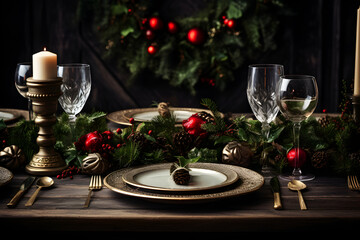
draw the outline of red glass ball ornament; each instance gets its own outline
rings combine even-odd
[[[182,125],[187,132],[192,135],[197,136],[201,136],[207,133],[206,132],[206,131],[201,128],[201,125],[207,122],[201,118],[201,117],[196,114],[194,114],[184,121],[183,119]]]
[[[98,152],[101,147],[103,139],[102,135],[96,131],[95,132],[91,132],[86,135],[85,140],[84,147],[85,145],[85,150],[92,152]]]
[[[150,18],[149,22],[149,26],[154,30],[159,30],[163,28],[163,24],[162,20],[158,17],[154,17]]]
[[[189,42],[195,45],[199,45],[204,43],[205,39],[205,35],[203,31],[199,28],[193,28],[188,31],[187,38]]]
[[[147,50],[150,55],[154,55],[157,51],[157,48],[155,46],[151,45],[152,46],[149,46]]]
[[[173,34],[178,32],[178,25],[176,23],[172,22],[168,22],[168,31]]]
[[[231,20],[228,20],[226,24],[228,28],[232,29],[235,28],[236,23],[235,22],[233,19],[229,19]]]
[[[295,161],[297,157],[296,154],[296,148],[292,148],[287,154],[287,157],[288,163],[290,166],[294,168],[297,167],[299,168],[300,167],[306,162],[306,153],[303,149],[299,148],[299,160],[297,165],[296,167]]]
[[[146,30],[145,34],[147,39],[150,40],[152,40],[155,36],[154,32],[152,30],[148,29],[149,30]]]

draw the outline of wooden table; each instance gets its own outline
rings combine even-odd
[[[77,231],[91,234],[92,231],[141,231],[145,232],[182,231],[219,232],[288,231],[309,231],[320,230],[324,232],[358,230],[360,225],[360,192],[351,191],[347,188],[345,178],[331,177],[317,177],[314,181],[307,182],[308,188],[303,194],[309,210],[305,211],[300,211],[297,193],[287,189],[286,182],[280,181],[283,210],[274,210],[272,193],[268,182],[259,190],[253,193],[232,199],[203,204],[189,205],[182,205],[160,204],[118,194],[104,187],[102,190],[94,192],[88,209],[84,209],[83,205],[88,193],[89,176],[83,175],[75,175],[73,180],[69,179],[55,179],[55,186],[51,189],[41,191],[33,207],[24,207],[25,203],[36,189],[34,184],[14,209],[9,209],[6,205],[17,191],[19,186],[27,175],[21,172],[15,174],[13,181],[0,189],[0,230],[13,232],[20,230],[24,232],[32,230],[61,231]]]

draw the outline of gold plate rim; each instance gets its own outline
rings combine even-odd
[[[115,171],[107,175],[104,179],[104,185],[109,189],[117,193],[128,196],[135,197],[146,200],[165,203],[175,204],[179,203],[190,204],[222,200],[248,194],[258,190],[264,185],[264,179],[262,175],[252,170],[238,166],[222,164],[234,170],[239,176],[238,184],[234,183],[234,187],[222,189],[218,192],[198,192],[194,194],[179,194],[165,193],[153,191],[145,191],[138,188],[131,187],[122,180],[122,174],[133,169],[134,168],[126,168]],[[195,163],[198,164],[221,164],[219,163]],[[118,182],[114,184],[114,179]]]
[[[183,188],[165,188],[148,185],[142,184],[137,182],[134,178],[136,175],[148,171],[162,169],[170,169],[171,163],[167,164],[156,164],[138,167],[135,168],[122,175],[122,180],[126,183],[135,187],[137,187],[150,190],[168,192],[196,192],[201,191],[212,190],[228,186],[234,183],[239,180],[238,174],[233,170],[229,168],[224,165],[207,165],[195,166],[194,164],[190,164],[189,167],[191,169],[203,169],[216,171],[226,176],[228,178],[223,182],[213,186],[198,188],[189,188],[191,189]],[[170,177],[170,170],[169,175]]]

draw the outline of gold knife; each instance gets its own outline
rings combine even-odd
[[[10,201],[7,205],[7,207],[11,208],[15,207],[24,193],[30,188],[34,181],[35,181],[36,177],[31,176],[26,179],[25,179],[21,185],[19,190],[16,194]]]
[[[274,198],[274,209],[282,209],[282,207],[280,195],[280,185],[279,181],[277,177],[273,177],[270,181],[271,188],[273,192]]]

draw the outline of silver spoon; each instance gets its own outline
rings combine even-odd
[[[296,191],[298,192],[299,202],[301,210],[307,210],[307,208],[301,192],[301,190],[305,189],[306,187],[306,186],[303,182],[296,180],[291,180],[288,184],[288,188],[291,190]]]
[[[43,187],[49,187],[53,185],[54,183],[53,179],[49,177],[43,177],[39,178],[36,184],[38,188],[36,190],[32,195],[25,205],[26,206],[32,206],[38,194]]]

